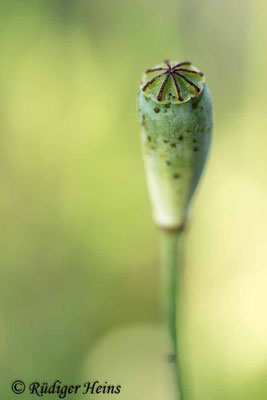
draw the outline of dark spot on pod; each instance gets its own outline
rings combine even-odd
[[[176,147],[176,143],[171,143],[171,147]]]
[[[198,151],[198,147],[196,145],[193,149],[194,152],[197,152]]]
[[[173,94],[170,93],[167,95],[171,96]]]
[[[172,96],[173,100],[175,99],[175,96]]]
[[[157,113],[161,112],[160,111],[160,108],[156,107],[155,109],[154,107],[154,112]]]
[[[142,124],[145,128],[146,126],[146,119],[145,115],[142,115]]]
[[[179,141],[182,141],[183,139],[183,135],[180,135],[179,137]]]
[[[169,107],[170,109],[170,104],[165,104],[164,107],[168,109]]]
[[[166,161],[167,166],[168,165],[171,165],[171,162],[170,161]]]
[[[195,139],[194,138],[192,142],[195,143],[198,141]]]
[[[191,130],[187,129],[187,133],[190,133],[190,131]]]
[[[192,101],[192,109],[196,109],[196,108],[198,104],[199,103],[193,103]]]
[[[168,140],[163,140],[164,143],[168,143]]]
[[[150,136],[146,137],[149,139],[147,140],[151,142],[151,140],[152,140]]]
[[[178,179],[180,176],[180,174],[176,173],[173,175],[174,179]]]
[[[202,110],[204,109],[201,105],[200,110],[200,111],[204,111]]]

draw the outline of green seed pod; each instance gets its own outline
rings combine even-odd
[[[151,69],[147,70],[142,79],[140,92],[138,98],[138,112],[141,129],[141,140],[149,191],[152,203],[154,220],[163,229],[172,230],[178,230],[185,224],[187,217],[190,201],[196,188],[204,167],[211,141],[213,120],[212,115],[212,103],[210,94],[206,84],[204,75],[188,62],[181,63],[165,61],[165,64],[158,65]]]

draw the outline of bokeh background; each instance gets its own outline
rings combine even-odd
[[[215,135],[207,169],[195,200],[185,254],[184,321],[182,330],[188,400],[262,400],[267,398],[267,157],[266,63],[267,7],[265,0],[30,0],[0,0],[0,7],[0,255],[0,396],[6,400],[17,398],[9,387],[15,379],[53,383],[56,378],[68,383],[79,383],[95,379],[123,385],[120,396],[90,396],[99,399],[118,397],[123,400],[168,400],[168,392],[162,393],[160,373],[157,369],[158,353],[162,339],[159,324],[159,263],[157,233],[152,221],[139,143],[139,129],[136,116],[136,98],[142,71],[167,58],[190,60],[205,72],[213,96],[215,112]]]

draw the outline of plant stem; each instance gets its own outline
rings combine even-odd
[[[181,253],[183,237],[183,233],[180,231],[161,231],[160,234],[161,256],[161,271],[162,279],[161,283],[162,289],[162,315],[163,321],[168,331],[168,338],[170,353],[167,360],[173,364],[173,372],[175,377],[176,387],[176,400],[184,400],[181,378],[181,371],[179,349],[180,344],[178,332],[178,323],[180,318],[180,299],[182,272],[182,258]]]

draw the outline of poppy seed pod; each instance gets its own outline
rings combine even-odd
[[[154,220],[161,228],[169,230],[179,230],[186,222],[189,205],[198,183],[206,161],[211,141],[213,120],[212,115],[212,103],[210,94],[203,74],[189,62],[166,62],[146,71],[142,78],[141,86],[138,98],[138,113],[141,130],[141,141],[149,192],[152,204]]]

